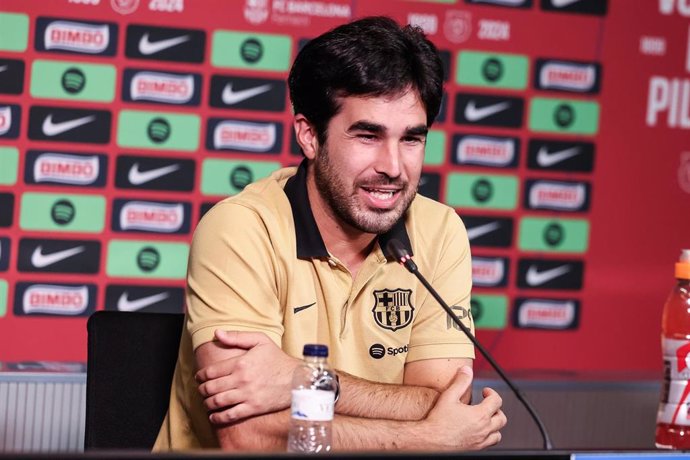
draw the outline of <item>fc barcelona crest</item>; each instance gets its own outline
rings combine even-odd
[[[408,326],[412,322],[414,308],[411,303],[411,298],[412,290],[406,289],[398,289],[394,290],[386,289],[373,291],[375,302],[372,310],[375,321],[380,327],[394,331]]]

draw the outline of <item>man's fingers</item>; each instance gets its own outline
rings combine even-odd
[[[199,383],[207,382],[207,381],[220,378],[231,374],[235,367],[236,362],[240,356],[237,357],[229,358],[218,362],[199,370],[195,375],[195,380]]]
[[[214,424],[224,424],[233,423],[238,421],[244,418],[251,416],[252,414],[247,405],[243,404],[239,404],[235,406],[222,411],[215,412],[210,414],[209,417],[210,422]]]
[[[229,331],[220,329],[216,329],[214,334],[216,339],[225,346],[244,349],[247,350],[261,344],[271,342],[271,341],[264,333],[258,332],[251,332]]]
[[[215,394],[225,391],[233,389],[237,387],[235,380],[232,375],[229,375],[218,378],[208,380],[204,382],[199,385],[198,390],[203,397],[207,398]]]
[[[486,439],[484,444],[482,448],[493,446],[497,444],[501,441],[502,437],[500,431],[495,431],[490,434]]]
[[[235,405],[244,402],[241,391],[237,389],[233,389],[212,395],[204,400],[204,405],[208,411],[213,411],[230,408]]]
[[[497,431],[498,430],[502,429],[507,423],[507,417],[502,410],[498,410],[496,413],[492,418],[492,428]]]
[[[484,400],[480,403],[478,405],[485,407],[488,412],[491,413],[497,412],[502,406],[502,399],[499,394],[492,389],[488,388],[483,389]]]

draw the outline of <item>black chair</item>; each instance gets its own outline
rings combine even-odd
[[[87,323],[88,341],[85,445],[85,450],[100,449],[151,449],[167,410],[171,385],[184,319],[184,314],[99,311],[91,315]]]

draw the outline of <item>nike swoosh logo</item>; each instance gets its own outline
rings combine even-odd
[[[8,69],[8,65],[2,65],[4,66],[0,66],[0,72],[3,72],[7,70]]]
[[[233,105],[256,96],[264,93],[270,90],[272,86],[271,84],[266,84],[252,88],[250,88],[243,90],[233,91],[232,87],[232,83],[228,83],[224,88],[221,97],[223,102],[228,105]]]
[[[72,120],[56,123],[52,119],[53,114],[49,114],[44,121],[42,125],[43,134],[49,137],[55,136],[89,123],[95,120],[95,115],[87,116]]]
[[[575,156],[581,153],[580,148],[578,147],[573,147],[566,149],[554,152],[549,152],[546,147],[541,147],[538,152],[536,159],[539,166],[544,167],[548,167]]]
[[[149,296],[144,297],[134,300],[130,300],[128,297],[128,292],[124,291],[120,296],[117,303],[117,309],[120,311],[131,312],[140,310],[146,307],[166,299],[170,296],[169,292],[163,292]]]
[[[298,307],[294,307],[293,309],[295,314],[301,311],[309,308],[316,304],[316,302],[310,304]]]
[[[500,228],[500,222],[495,221],[468,229],[467,230],[467,234],[470,241],[484,235],[494,231]]]
[[[560,8],[565,7],[578,2],[582,0],[551,0],[553,6],[557,8]]]
[[[180,164],[174,164],[157,168],[142,172],[139,169],[139,163],[135,163],[130,169],[128,175],[129,182],[134,185],[140,185],[176,171],[180,168]]]
[[[86,249],[84,245],[59,251],[49,254],[45,254],[44,255],[41,244],[34,249],[31,258],[31,264],[37,268],[44,268],[59,262],[82,252]]]
[[[564,265],[540,272],[538,271],[537,266],[531,265],[526,274],[526,281],[529,286],[538,286],[543,284],[567,273],[571,270],[571,265]]]
[[[145,33],[141,38],[139,42],[139,50],[141,54],[146,55],[156,54],[161,51],[175,46],[185,42],[191,39],[189,35],[180,36],[151,42],[149,38],[149,33]]]
[[[471,122],[478,121],[488,117],[505,110],[510,107],[510,102],[506,101],[482,107],[476,107],[475,101],[471,100],[465,108],[464,114],[466,119]]]

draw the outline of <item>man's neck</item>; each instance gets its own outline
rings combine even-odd
[[[314,181],[307,179],[307,186],[308,197],[314,218],[324,243],[330,254],[339,259],[348,269],[354,279],[359,269],[375,244],[377,235],[363,232],[342,221],[324,201],[320,196]]]

